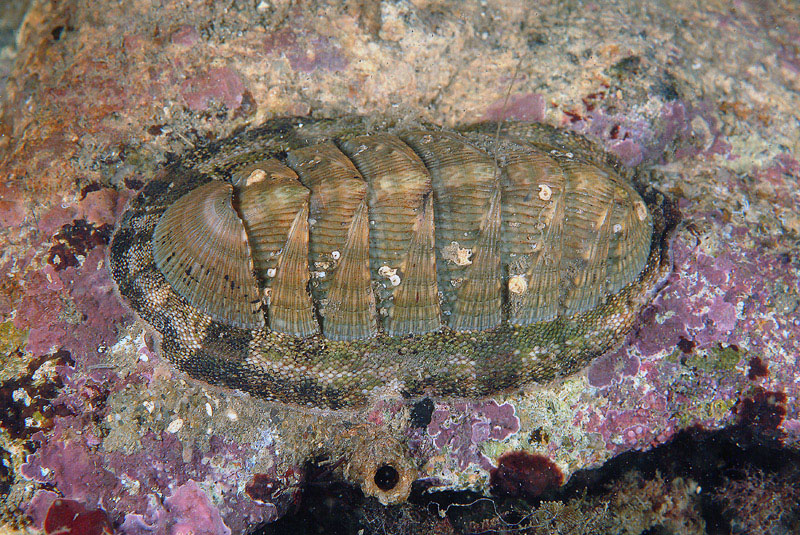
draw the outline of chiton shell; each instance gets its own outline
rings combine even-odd
[[[570,374],[620,343],[669,270],[668,237],[678,218],[671,200],[645,185],[646,172],[623,168],[584,138],[540,124],[484,123],[448,131],[431,125],[410,127],[366,118],[319,120],[283,118],[195,151],[160,171],[131,202],[111,239],[109,263],[114,280],[135,311],[160,334],[160,352],[192,376],[276,401],[329,408],[363,405],[376,395],[481,397]]]

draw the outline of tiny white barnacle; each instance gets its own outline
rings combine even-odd
[[[378,274],[383,277],[388,278],[396,274],[397,270],[398,269],[393,269],[387,265],[386,265],[379,267]]]
[[[470,249],[461,247],[457,241],[452,241],[450,245],[443,247],[442,254],[444,259],[458,266],[466,266],[472,264],[471,256],[474,252]]]
[[[518,295],[524,293],[527,289],[527,283],[526,279],[524,275],[515,275],[509,279],[508,286],[508,290],[512,293]]]
[[[248,176],[245,182],[247,186],[249,186],[265,180],[267,176],[264,170],[260,169],[254,169]]]
[[[637,217],[638,217],[640,221],[644,221],[647,217],[647,209],[645,205],[640,201],[635,203],[635,208],[637,213]]]

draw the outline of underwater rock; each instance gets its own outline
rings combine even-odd
[[[568,481],[579,470],[596,468],[621,453],[652,449],[686,428],[720,429],[748,416],[790,449],[800,444],[800,296],[797,93],[796,5],[743,2],[730,7],[683,2],[642,5],[625,0],[598,19],[565,2],[539,2],[534,10],[505,1],[321,2],[173,3],[68,1],[35,4],[17,37],[16,59],[6,85],[0,127],[0,221],[0,344],[6,356],[0,375],[7,414],[2,423],[1,521],[24,530],[32,522],[41,529],[48,506],[56,499],[80,501],[87,510],[103,510],[123,534],[180,523],[181,508],[168,499],[176,494],[199,499],[219,530],[242,533],[286,514],[305,495],[347,472],[368,481],[349,447],[360,448],[359,433],[401,452],[409,470],[424,489],[491,491],[491,472],[505,453],[524,451],[551,460]],[[678,201],[684,221],[670,246],[676,267],[656,297],[642,311],[620,349],[588,363],[587,371],[479,400],[430,399],[413,404],[396,394],[344,409],[296,408],[194,380],[158,356],[155,332],[126,312],[105,266],[107,228],[122,214],[124,203],[160,170],[195,150],[279,116],[331,117],[389,112],[396,117],[422,117],[449,132],[478,118],[540,121],[584,134],[627,164],[655,167],[653,186]],[[539,481],[540,470],[514,471],[511,487]],[[387,467],[373,483],[388,488],[395,476]],[[67,261],[63,270],[47,263],[52,250]],[[88,469],[94,492],[87,494],[81,469]],[[767,406],[759,402],[758,389],[770,393]],[[268,483],[258,492],[256,475]]]

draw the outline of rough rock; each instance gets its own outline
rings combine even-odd
[[[598,466],[621,452],[650,449],[692,425],[718,429],[748,415],[781,435],[788,448],[800,444],[800,258],[799,133],[800,13],[792,3],[675,1],[648,5],[626,0],[605,3],[553,2],[525,8],[513,1],[400,0],[375,4],[366,1],[293,3],[283,0],[243,3],[66,0],[32,3],[18,32],[14,64],[8,71],[0,127],[0,345],[2,349],[0,443],[8,474],[0,479],[2,522],[45,529],[49,509],[67,505],[88,514],[101,510],[123,533],[192,529],[190,517],[205,518],[205,533],[236,533],[284,514],[305,483],[304,462],[325,455],[341,473],[358,474],[358,433],[403,446],[404,460],[431,489],[472,489],[488,494],[502,455],[522,451],[545,458],[532,464],[504,461],[502,473],[524,471],[524,488],[539,489],[580,469]],[[108,234],[126,201],[160,165],[189,148],[277,116],[379,113],[417,116],[446,126],[488,118],[536,120],[586,133],[629,164],[659,167],[664,177],[657,186],[679,198],[685,221],[675,239],[675,272],[621,349],[598,360],[585,371],[555,384],[491,400],[430,400],[411,406],[393,398],[362,412],[303,412],[189,380],[153,354],[150,334],[119,302],[104,266]]]

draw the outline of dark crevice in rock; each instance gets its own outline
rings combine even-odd
[[[512,527],[514,532],[535,534],[578,526],[583,528],[569,533],[590,533],[593,526],[601,527],[611,533],[631,531],[614,531],[615,522],[627,530],[637,519],[618,514],[614,503],[642,501],[644,517],[653,509],[675,505],[676,497],[683,499],[685,507],[693,514],[701,533],[712,535],[743,533],[758,519],[741,517],[747,514],[740,506],[751,499],[755,505],[769,496],[769,502],[756,507],[775,509],[764,513],[764,519],[773,524],[763,527],[765,533],[794,532],[800,525],[800,508],[797,504],[800,486],[800,452],[784,446],[777,426],[763,426],[760,419],[750,420],[747,411],[736,425],[717,431],[692,428],[679,433],[669,442],[646,452],[628,452],[617,456],[597,469],[576,472],[565,486],[526,500],[507,497],[486,497],[473,492],[425,492],[431,485],[421,480],[416,482],[407,504],[383,507],[375,500],[365,498],[357,488],[335,479],[317,480],[303,489],[295,511],[278,521],[253,532],[259,535],[328,533],[420,533],[497,533]],[[640,531],[644,535],[677,533],[674,523],[656,522]],[[544,526],[542,518],[547,518],[550,523]],[[606,518],[597,517],[604,510]]]

